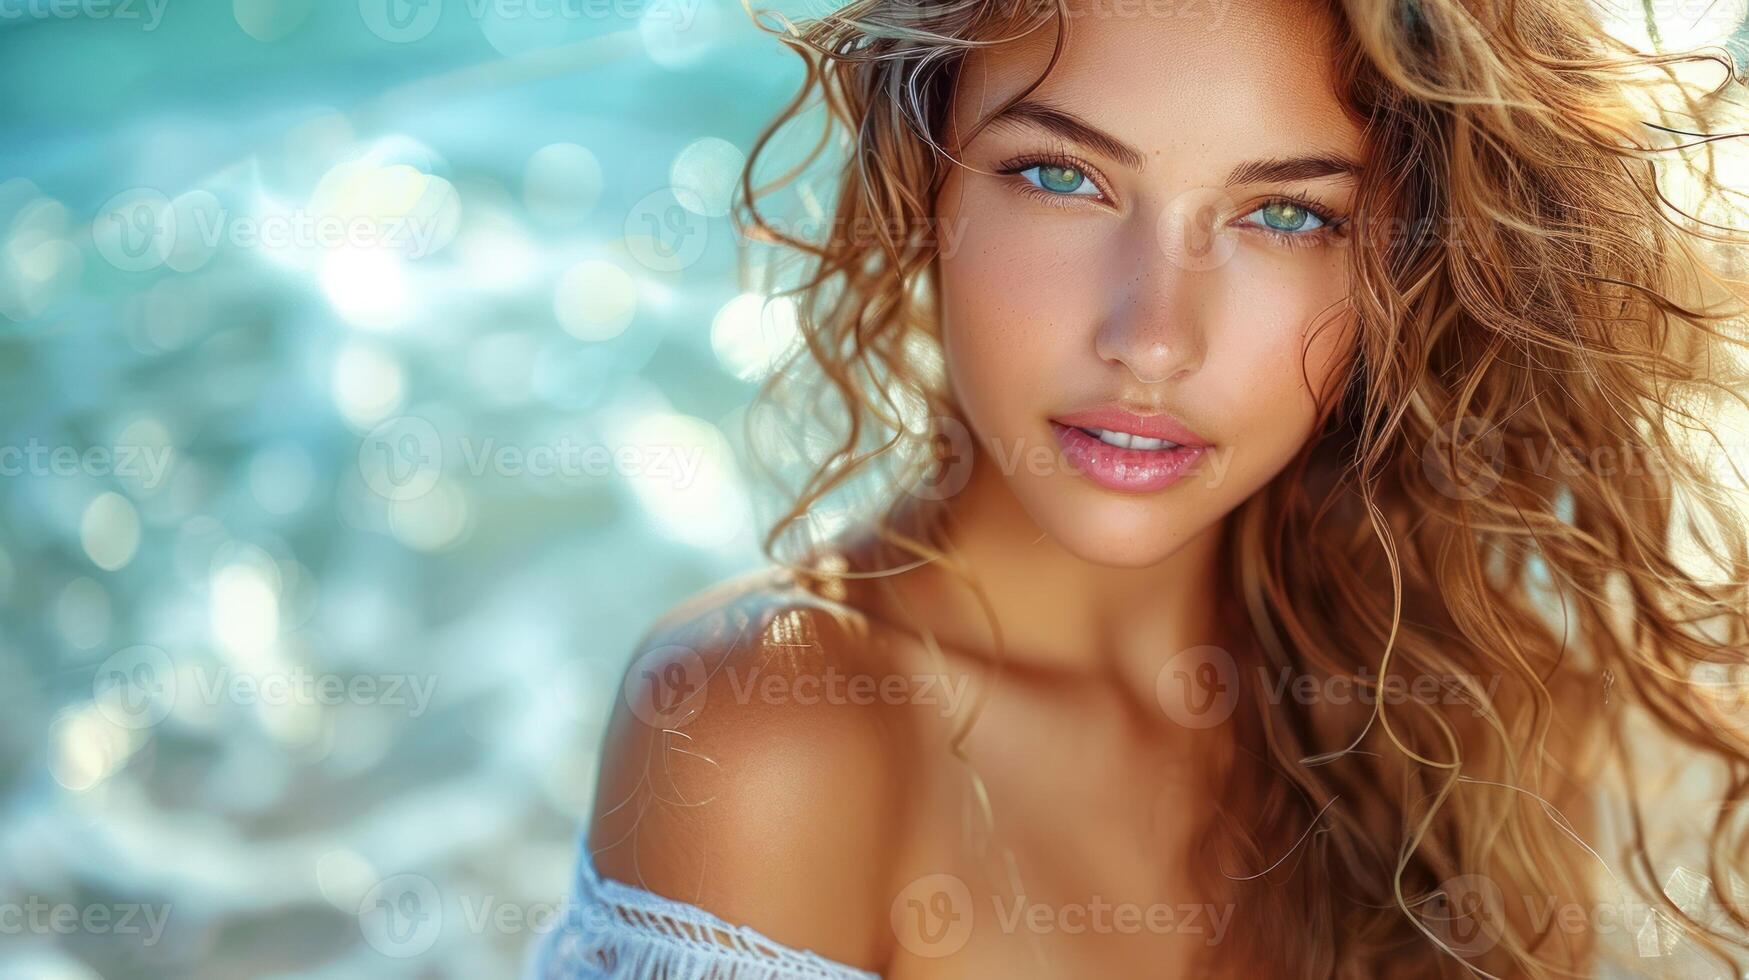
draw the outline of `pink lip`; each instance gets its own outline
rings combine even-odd
[[[1082,474],[1101,486],[1118,492],[1139,493],[1155,492],[1171,485],[1187,474],[1209,447],[1209,443],[1168,415],[1140,416],[1114,408],[1068,414],[1049,421],[1065,455]],[[1080,430],[1083,426],[1131,433],[1178,443],[1178,447],[1153,450],[1129,449],[1110,445]]]
[[[1206,448],[1210,444],[1175,418],[1162,414],[1143,416],[1114,407],[1104,407],[1055,416],[1053,420],[1064,425],[1124,432],[1151,438],[1164,439],[1186,447]]]

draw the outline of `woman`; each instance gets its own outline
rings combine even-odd
[[[1730,699],[1744,663],[1746,558],[1740,510],[1707,425],[1737,393],[1742,289],[1711,271],[1737,248],[1703,145],[1727,105],[1728,58],[1638,56],[1610,42],[1579,0],[1259,0],[1226,4],[859,0],[783,33],[810,68],[785,124],[821,95],[849,148],[823,240],[789,234],[758,205],[797,185],[743,186],[751,237],[811,259],[797,295],[805,342],[765,395],[828,428],[832,444],[765,543],[778,567],[697,596],[655,625],[634,662],[608,739],[571,917],[541,950],[547,977],[1403,976],[1716,975],[1744,961],[1746,720]],[[895,487],[870,516],[829,535],[808,533],[871,476]],[[1678,863],[1701,900],[1664,898]]]

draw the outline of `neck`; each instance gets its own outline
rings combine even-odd
[[[973,575],[1001,629],[1004,667],[1083,675],[1105,674],[1150,693],[1160,666],[1179,651],[1197,645],[1223,643],[1219,614],[1224,584],[1219,574],[1222,525],[1213,525],[1157,564],[1138,568],[1100,565],[1070,553],[1035,524],[994,467],[978,466],[963,491],[942,503],[907,501],[901,512],[914,517],[925,507],[946,507],[943,538],[948,559]],[[967,652],[993,655],[997,641],[977,596],[953,570],[937,562],[889,579],[903,606],[886,614],[897,622],[925,623],[943,645]]]

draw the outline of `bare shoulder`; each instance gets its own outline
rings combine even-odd
[[[845,695],[852,678],[870,675],[869,646],[856,614],[771,572],[732,579],[676,605],[646,633],[628,668],[603,750],[589,846],[599,873],[706,909],[732,923],[751,926],[775,941],[865,968],[877,970],[886,958],[887,878],[903,823],[898,807],[905,798],[907,735],[887,703]]]

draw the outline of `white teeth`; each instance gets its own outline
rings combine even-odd
[[[1104,442],[1117,447],[1144,450],[1154,450],[1178,448],[1178,444],[1162,439],[1152,438],[1123,432],[1091,428],[1086,430]]]
[[[1133,437],[1127,433],[1099,429],[1095,429],[1098,438],[1105,443],[1122,448],[1131,448],[1131,441]]]

